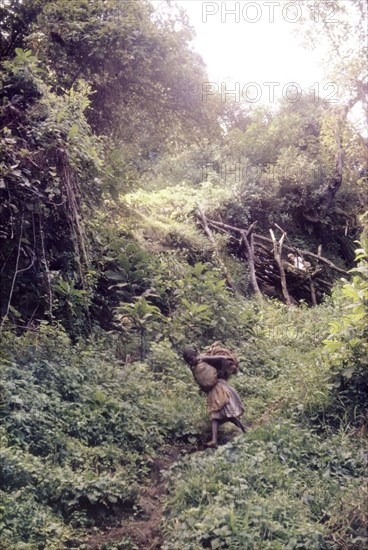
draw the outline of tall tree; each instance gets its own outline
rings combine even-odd
[[[202,102],[201,87],[205,77],[205,67],[199,56],[192,51],[189,44],[193,34],[183,13],[170,12],[164,17],[156,16],[152,4],[146,0],[125,1],[107,0],[58,0],[46,2],[28,38],[31,47],[49,68],[52,83],[57,90],[71,88],[78,79],[86,79],[93,89],[88,117],[94,131],[110,134],[117,143],[137,144],[133,154],[154,155],[161,149],[183,139],[191,140],[202,133],[214,128],[215,120],[206,104]]]
[[[367,120],[368,110],[368,77],[366,60],[368,52],[367,41],[368,7],[364,0],[338,0],[332,3],[315,3],[309,1],[305,3],[310,9],[310,19],[305,21],[304,34],[304,40],[307,46],[311,48],[321,47],[326,52],[323,61],[325,67],[326,75],[335,88],[334,93],[334,98],[337,102],[334,106],[334,126],[332,130],[334,138],[334,169],[324,195],[317,209],[309,212],[309,219],[318,221],[325,216],[343,182],[343,175],[345,151],[347,144],[345,140],[348,117],[353,109],[360,106],[360,118]],[[361,135],[361,141],[365,142]]]

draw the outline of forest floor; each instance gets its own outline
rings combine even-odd
[[[156,456],[151,465],[149,480],[141,490],[138,502],[138,512],[128,514],[124,511],[116,519],[115,525],[107,527],[96,534],[89,536],[84,542],[83,549],[88,550],[100,550],[110,543],[117,543],[130,540],[133,548],[141,550],[157,550],[161,548],[163,543],[162,523],[164,498],[167,493],[167,482],[165,478],[165,472],[184,455],[206,451],[205,445],[201,443],[197,445],[189,444],[176,444],[159,449]],[[233,429],[225,432],[219,440],[221,446],[240,434],[238,430]]]

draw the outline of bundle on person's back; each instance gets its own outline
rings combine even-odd
[[[200,387],[203,391],[208,392],[215,386],[219,378],[227,379],[238,371],[239,362],[234,352],[222,346],[219,342],[215,342],[208,350],[198,355],[198,361],[192,368],[194,377]]]

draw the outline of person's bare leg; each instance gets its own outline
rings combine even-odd
[[[243,431],[244,434],[246,431],[245,427],[239,419],[235,417],[233,417],[228,420],[235,425]]]
[[[206,443],[206,447],[217,447],[218,443],[218,429],[219,421],[213,419],[211,424],[212,428],[212,439],[210,442]]]

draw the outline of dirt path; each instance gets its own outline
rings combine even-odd
[[[100,550],[105,544],[115,542],[121,542],[125,539],[130,539],[132,543],[140,550],[157,550],[161,548],[163,541],[162,534],[160,530],[162,517],[162,505],[163,498],[166,493],[166,482],[163,478],[163,472],[169,469],[171,465],[177,461],[181,455],[203,449],[193,449],[193,446],[185,445],[175,445],[162,448],[152,463],[150,479],[147,485],[142,488],[138,502],[138,506],[141,511],[138,515],[131,515],[120,520],[120,526],[107,529],[97,535],[89,537],[84,543],[86,550]]]
[[[130,550],[158,550],[162,548],[163,540],[163,535],[161,531],[161,524],[163,513],[163,501],[167,491],[167,484],[163,474],[182,456],[205,450],[204,441],[193,445],[184,443],[165,446],[157,451],[157,455],[151,465],[150,477],[145,486],[141,490],[138,502],[139,513],[124,513],[116,522],[116,526],[108,527],[84,540],[83,549],[88,550],[101,550],[107,543],[122,543],[131,544]],[[220,445],[225,444],[241,433],[237,428],[232,427],[227,432],[220,434]]]

